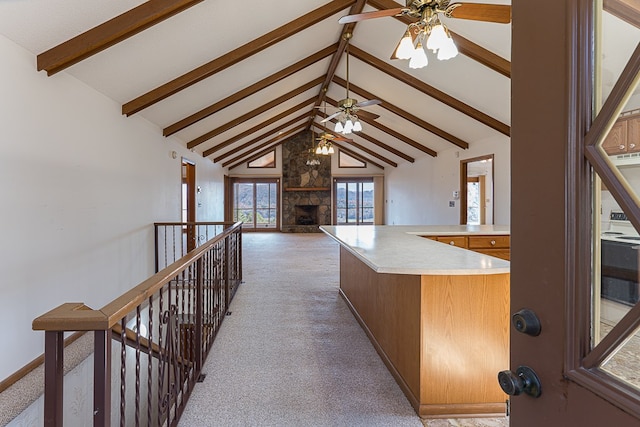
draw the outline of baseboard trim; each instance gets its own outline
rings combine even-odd
[[[0,382],[0,394],[6,390],[38,367],[44,363],[44,354],[42,354]],[[85,334],[87,331],[77,331],[64,340],[64,346],[66,347],[70,345]]]

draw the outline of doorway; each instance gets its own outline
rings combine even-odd
[[[374,181],[373,177],[349,178],[334,178],[334,191],[335,207],[333,211],[334,217],[332,222],[336,225],[349,225],[374,224],[375,214],[375,204]]]
[[[185,240],[187,251],[191,251],[197,246],[195,225],[190,223],[195,223],[196,219],[196,168],[195,163],[183,158],[181,169],[181,221],[184,225],[182,226],[183,230],[183,239]]]
[[[532,384],[529,368],[536,373],[541,385],[541,394],[537,398],[523,392],[512,397],[510,423],[515,426],[636,426],[640,424],[640,387],[632,382],[637,376],[637,368],[625,379],[618,358],[640,327],[640,306],[636,303],[613,325],[598,337],[600,319],[596,308],[602,297],[598,289],[601,236],[601,207],[597,200],[600,178],[636,231],[640,228],[640,206],[637,191],[605,151],[602,142],[633,97],[640,75],[640,12],[636,2],[618,1],[569,0],[559,9],[555,0],[542,0],[534,2],[512,2],[512,53],[513,73],[512,77],[511,212],[511,309],[514,314],[526,310],[540,320],[541,330],[531,336],[522,322],[511,326],[511,372],[528,372],[527,384]],[[617,59],[611,51],[601,51],[601,45],[609,43],[616,49],[628,42],[632,42],[626,56]],[[545,16],[545,30],[541,32],[539,11],[552,7],[555,13]],[[600,63],[615,58],[618,69],[610,73]],[[631,34],[615,36],[606,30],[631,29]],[[636,350],[630,360],[638,362]],[[553,78],[547,73],[540,70],[553,70]]]
[[[493,224],[494,203],[493,198],[494,154],[461,160],[460,167],[460,224],[467,225],[476,225]]]
[[[280,229],[279,179],[275,178],[232,178],[232,213],[234,222],[243,221],[243,231],[272,231]]]

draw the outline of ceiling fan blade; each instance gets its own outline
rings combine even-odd
[[[351,139],[339,136],[336,136],[332,139],[335,141],[353,142],[355,142]]]
[[[381,101],[377,99],[373,99],[373,100],[362,101],[355,104],[355,107],[360,107],[358,108],[366,107],[368,106],[381,104]]]
[[[321,119],[321,123],[324,123],[332,119],[342,113],[339,111],[329,116],[322,120]]]
[[[448,6],[450,11],[450,16],[454,18],[500,23],[511,23],[511,5],[482,4],[478,3],[453,3]],[[451,6],[457,6],[454,8]]]
[[[347,15],[340,18],[338,22],[340,24],[345,24],[349,23],[358,22],[364,20],[382,17],[393,16],[401,14],[408,9],[404,8],[395,8],[393,9],[389,9],[363,13],[351,15]]]
[[[358,116],[369,120],[374,120],[380,117],[380,116],[374,113],[369,112],[367,111],[361,110],[357,112],[357,114]]]

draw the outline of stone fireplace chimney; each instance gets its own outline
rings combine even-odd
[[[312,166],[306,165],[309,154],[309,150],[313,148],[316,141],[311,141],[312,133],[310,131],[301,133],[285,141],[282,145],[282,221],[281,228],[283,232],[319,232],[318,225],[331,225],[331,156],[318,156],[321,164]]]

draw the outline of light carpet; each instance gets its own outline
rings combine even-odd
[[[244,233],[243,238],[243,256],[244,282],[239,288],[203,369],[206,379],[195,387],[179,425],[184,427],[201,426],[367,426],[422,427],[422,423],[339,294],[339,246],[323,233],[296,234],[288,233]],[[458,425],[453,419],[449,425]]]

